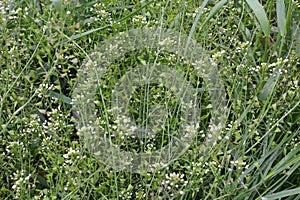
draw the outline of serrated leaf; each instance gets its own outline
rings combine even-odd
[[[253,11],[259,23],[264,34],[267,36],[270,34],[270,24],[265,11],[263,7],[259,2],[258,0],[246,0],[247,3]]]

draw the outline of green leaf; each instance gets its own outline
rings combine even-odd
[[[61,93],[58,93],[53,91],[49,91],[50,98],[51,97],[53,97],[58,99],[67,104],[72,104],[72,99],[68,97]]]
[[[146,66],[147,62],[143,57],[139,56],[137,57],[138,59],[142,64],[142,65]]]
[[[253,11],[259,23],[264,34],[267,36],[270,34],[270,24],[265,11],[263,7],[259,2],[258,0],[246,0],[247,3]]]
[[[48,188],[50,188],[49,184],[47,182],[44,177],[43,177],[39,175],[37,175],[37,178],[40,184],[45,187]]]
[[[154,1],[150,1],[148,2],[129,14],[120,19],[115,21],[113,24],[109,25],[108,25],[94,29],[78,34],[71,36],[70,39],[74,39],[75,40],[90,34],[107,28],[110,27],[116,23],[122,22],[123,21],[131,17],[142,10],[143,9],[147,6],[153,2]]]
[[[300,165],[300,157],[299,155],[300,149],[296,149],[296,148],[289,153],[278,163],[274,166],[270,172],[264,179],[264,181],[265,181],[272,178],[278,174],[279,174],[285,170],[290,169],[292,169],[292,171],[287,172],[291,174],[293,173],[293,170],[298,169]]]
[[[277,193],[273,193],[273,194],[262,197],[262,200],[270,200],[281,199],[281,198],[290,196],[300,194],[300,188],[294,188],[296,189],[285,190]]]
[[[284,0],[277,0],[276,5],[277,21],[278,26],[279,30],[279,34],[280,32],[281,36],[284,36],[285,35],[285,31],[286,17],[286,10]]]
[[[62,0],[52,0],[52,6],[55,10],[56,8],[56,11],[61,12],[63,2],[62,4]]]
[[[198,22],[201,16],[203,11],[209,0],[204,0],[202,3],[202,4],[198,12],[194,21],[191,29],[189,33],[188,39],[185,46],[184,55],[185,55],[189,46],[191,39],[196,28]]]
[[[223,6],[227,1],[228,0],[222,0],[216,4],[211,10],[209,14],[206,18],[205,20],[201,25],[202,27],[216,14]]]
[[[273,91],[279,76],[279,72],[275,72],[275,74],[272,74],[270,78],[268,79],[263,88],[259,96],[259,99],[263,101],[268,99],[268,98],[272,93]]]

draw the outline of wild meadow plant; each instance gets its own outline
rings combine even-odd
[[[0,2],[0,30],[1,38],[0,53],[0,161],[1,165],[0,194],[1,199],[238,199],[300,199],[300,150],[299,146],[300,136],[300,38],[299,34],[300,4],[294,0],[260,1],[256,0],[184,1],[134,1],[124,0],[120,1],[54,0],[41,1],[21,0],[16,1],[4,0]],[[184,151],[169,163],[154,162],[154,170],[135,171],[117,170],[110,164],[119,156],[106,154],[107,161],[99,158],[104,151],[92,151],[82,138],[82,133],[91,134],[91,129],[79,130],[78,124],[86,112],[74,112],[75,94],[81,79],[87,78],[84,66],[99,54],[93,54],[108,41],[113,41],[116,36],[135,30],[143,30],[154,27],[158,30],[173,30],[186,40],[178,42],[179,51],[173,51],[157,37],[158,43],[149,42],[147,48],[129,51],[117,57],[108,57],[110,64],[98,66],[106,69],[99,78],[97,70],[93,75],[97,87],[94,95],[89,98],[89,104],[93,105],[93,110],[87,110],[94,121],[93,126],[100,130],[102,135],[96,132],[95,140],[88,140],[95,150],[104,137],[118,149],[124,152],[150,154],[163,148],[183,135],[181,127],[194,133]],[[222,82],[226,109],[214,109],[219,100],[212,95],[220,88],[208,83],[207,72],[202,69],[217,69],[213,76]],[[154,63],[161,68],[155,68],[155,83],[140,79],[140,66],[148,66]],[[191,122],[185,112],[191,105],[197,106],[196,126],[182,126]],[[176,86],[191,91],[189,97],[197,99],[197,104],[191,104],[179,95]],[[216,115],[225,116],[222,128],[211,123]],[[195,42],[202,50],[200,55],[190,48]],[[188,84],[170,84],[173,77]],[[217,134],[215,141],[203,148],[205,142]],[[184,52],[190,52],[194,57],[185,60]],[[125,50],[131,44],[139,44],[137,39],[135,43],[123,42]],[[155,44],[161,47],[160,51],[149,48]],[[191,62],[193,58],[201,55],[203,59]],[[172,155],[173,148],[162,156]],[[88,96],[90,87],[85,87]],[[159,72],[166,72],[165,78]],[[130,83],[144,83],[137,86]],[[153,35],[152,39],[161,34]]]

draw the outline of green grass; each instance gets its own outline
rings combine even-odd
[[[300,3],[294,0],[236,1],[131,1],[127,0],[99,1],[75,0],[57,1],[5,0],[0,3],[0,162],[0,199],[238,199],[300,199],[300,37]],[[167,144],[172,135],[180,134],[176,130],[184,121],[179,117],[181,104],[173,100],[176,94],[165,87],[154,84],[139,88],[132,93],[129,115],[140,125],[146,126],[156,123],[144,116],[148,106],[161,105],[156,108],[168,110],[169,114],[163,125],[163,129],[156,137],[138,138],[120,134],[122,130],[118,129],[110,111],[112,93],[119,79],[129,70],[148,62],[163,64],[183,74],[185,79],[194,87],[201,104],[199,123],[200,127],[189,148],[166,167],[150,172],[132,173],[114,170],[86,148],[81,139],[76,124],[78,117],[72,111],[72,97],[80,67],[85,64],[86,60],[103,42],[122,32],[145,27],[155,27],[170,28],[188,36],[188,40],[195,40],[206,52],[218,68],[225,89],[227,102],[226,122],[216,143],[204,152],[201,144],[209,133],[209,123],[213,115],[209,92],[200,90],[205,86],[203,82],[203,76],[192,63],[184,63],[176,54],[165,51],[159,55],[147,49],[129,52],[117,59],[109,65],[105,76],[98,80],[100,84],[94,99],[97,111],[95,116],[99,125],[109,134],[116,132],[113,142],[119,145],[121,149],[134,152],[150,152]]]

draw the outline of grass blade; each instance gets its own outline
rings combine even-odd
[[[118,20],[111,25],[108,25],[94,29],[87,31],[83,33],[77,34],[70,37],[70,39],[78,39],[85,36],[97,31],[99,31],[112,26],[113,24],[123,21],[144,9],[147,6],[153,2],[154,1],[150,1],[148,2],[140,7],[140,8],[134,11],[128,15],[127,15],[124,17]]]
[[[286,17],[286,10],[284,0],[277,0],[276,5],[277,22],[279,30],[280,35],[283,36],[285,35],[285,31]]]
[[[254,144],[245,152],[247,153],[252,150],[255,146],[259,144],[265,137],[269,135],[274,128],[277,127],[278,124],[294,110],[300,105],[300,101],[299,101],[289,110],[278,120],[277,121],[262,137]]]
[[[203,27],[216,13],[220,10],[227,1],[228,0],[222,0],[216,4],[211,10],[209,14],[205,20],[202,24],[201,26]]]
[[[270,195],[268,195],[264,197],[262,197],[262,200],[270,200],[281,199],[281,198],[290,196],[300,194],[300,188],[296,188],[294,189],[286,190],[276,193],[274,193]]]
[[[270,24],[265,11],[263,7],[259,2],[258,0],[246,0],[247,3],[253,11],[259,23],[264,34],[267,36],[270,34]]]
[[[279,163],[274,166],[272,170],[265,178],[265,180],[266,180],[273,177],[283,171],[290,168],[293,165],[297,167],[295,168],[298,168],[300,164],[300,160],[299,149],[294,149],[296,150],[292,151],[282,159]]]
[[[208,2],[208,0],[204,0],[198,12],[194,21],[191,29],[189,33],[188,40],[187,40],[184,52],[184,56],[186,54],[190,41],[195,30],[198,22],[200,18],[200,17],[202,14],[203,10],[207,4]]]
[[[279,72],[275,72],[275,74],[272,74],[270,78],[268,79],[263,88],[259,96],[259,99],[265,101],[263,100],[267,100],[267,99],[272,93],[277,82],[279,76]]]
[[[72,104],[72,99],[68,97],[61,93],[58,93],[53,91],[49,91],[50,98],[51,97],[53,97],[58,99],[67,104]]]

